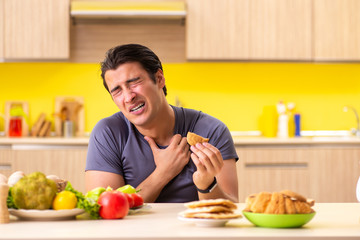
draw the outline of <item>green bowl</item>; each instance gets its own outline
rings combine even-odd
[[[297,228],[302,226],[309,222],[315,215],[315,212],[307,214],[271,214],[255,213],[244,211],[243,210],[243,215],[252,223],[257,226],[261,227],[274,228]]]

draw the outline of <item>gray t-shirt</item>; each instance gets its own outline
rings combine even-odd
[[[90,137],[87,157],[86,170],[91,170],[104,171],[122,175],[126,183],[136,187],[152,173],[156,167],[151,149],[148,143],[134,125],[127,120],[121,112],[118,112],[113,115],[99,121],[94,128]],[[207,114],[191,109],[182,108],[171,106],[175,114],[175,123],[174,134],[179,134],[185,138],[189,131],[210,139],[209,142],[220,150],[224,160],[229,159],[238,159],[230,132],[224,123],[217,119]],[[196,171],[196,167],[191,159],[181,172],[164,187],[156,201],[157,202],[185,202],[198,200],[198,194],[192,179],[192,175]],[[166,146],[158,146],[161,148],[166,148]]]

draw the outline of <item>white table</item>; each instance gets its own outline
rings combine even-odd
[[[103,239],[107,240],[122,239],[138,240],[143,239],[221,239],[298,239],[328,239],[329,237],[353,239],[360,239],[360,203],[317,203],[314,208],[317,213],[313,219],[302,228],[288,229],[275,229],[255,227],[244,218],[230,221],[223,227],[210,228],[204,227],[197,227],[191,223],[180,221],[177,217],[178,212],[182,211],[186,208],[181,204],[149,204],[152,208],[145,212],[127,216],[124,220],[78,220],[56,221],[20,221],[13,217],[9,224],[0,224],[0,239],[54,239],[58,240],[63,239],[72,239],[76,240],[83,239]],[[238,204],[240,210],[244,209],[244,204]]]

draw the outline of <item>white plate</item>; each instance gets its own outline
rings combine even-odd
[[[35,220],[39,221],[48,220],[62,220],[75,219],[75,216],[81,214],[85,212],[83,209],[75,208],[74,209],[58,210],[37,210],[29,209],[31,210],[21,209],[9,209],[9,213],[12,215],[24,220]]]
[[[193,223],[197,226],[202,227],[221,227],[225,225],[229,220],[235,219],[237,218],[225,219],[210,219],[192,218],[186,218],[182,216],[179,215],[178,218],[179,220]]]
[[[145,204],[139,207],[129,209],[129,213],[128,214],[130,215],[139,213],[150,210],[151,208],[151,206],[147,204]]]

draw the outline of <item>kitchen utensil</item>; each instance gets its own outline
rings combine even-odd
[[[64,122],[69,121],[73,122],[73,131],[75,136],[84,136],[84,124],[85,120],[84,111],[84,102],[83,97],[56,97],[55,102],[55,130],[57,136],[64,136]]]
[[[73,137],[74,135],[74,123],[71,121],[67,120],[62,123],[64,124],[63,129],[64,129],[63,132],[64,137],[69,138],[69,137]]]
[[[41,113],[38,118],[34,125],[33,126],[31,130],[31,136],[34,136],[32,137],[38,136],[42,126],[43,126],[43,125],[45,121],[46,115],[45,113]]]

